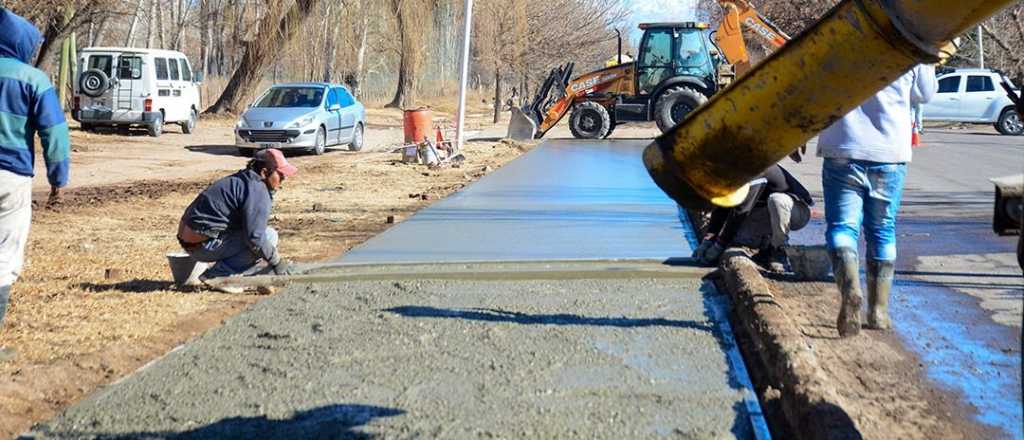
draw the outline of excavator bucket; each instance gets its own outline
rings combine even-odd
[[[509,126],[507,137],[516,140],[530,140],[542,137],[546,131],[539,131],[539,128],[545,120],[548,110],[558,101],[564,97],[574,68],[574,63],[567,63],[566,65],[553,69],[532,100],[519,109],[513,109]]]

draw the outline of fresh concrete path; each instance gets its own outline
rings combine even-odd
[[[261,303],[149,367],[93,395],[35,430],[34,435],[51,438],[344,438],[379,435],[385,438],[766,438],[766,428],[726,319],[726,300],[700,279],[707,270],[662,264],[663,259],[690,254],[672,204],[642,174],[638,143],[546,144],[459,194],[414,216],[341,260],[344,264],[320,275],[336,277],[323,283],[297,285]],[[408,261],[448,262],[425,266]],[[471,260],[506,260],[486,263]]]
[[[397,227],[392,228],[349,252],[342,261],[350,263],[389,262],[587,260],[612,259],[638,259],[661,260],[673,257],[688,257],[691,251],[678,221],[676,204],[656,188],[639,158],[648,141],[549,141],[469,187],[423,210]]]

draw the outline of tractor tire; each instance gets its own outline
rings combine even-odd
[[[593,101],[588,101],[576,105],[570,117],[569,126],[571,132],[574,137],[578,139],[603,139],[611,131],[611,118],[609,113],[605,107]]]
[[[708,98],[693,88],[685,87],[674,87],[667,90],[660,95],[656,102],[655,113],[655,120],[660,131],[664,133],[675,126],[681,121],[691,112],[707,102]]]
[[[613,121],[608,131],[605,135],[604,137],[605,139],[611,136],[618,124],[614,122]]]

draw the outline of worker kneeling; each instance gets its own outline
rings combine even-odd
[[[257,152],[245,168],[210,185],[189,205],[179,223],[177,237],[183,249],[196,261],[215,263],[199,277],[204,285],[210,279],[235,275],[252,275],[264,269],[278,275],[287,275],[293,272],[292,264],[282,259],[277,250],[278,233],[267,225],[274,193],[281,187],[283,181],[297,172],[297,168],[286,161],[280,150],[266,149]],[[217,290],[239,294],[243,289],[238,287],[216,287]],[[268,264],[264,267],[259,266],[261,259]]]
[[[810,221],[810,208],[814,203],[810,193],[789,173],[779,165],[774,165],[750,184],[751,189],[746,199],[738,206],[731,208],[717,208],[711,214],[711,219],[703,241],[692,256],[702,265],[715,265],[725,249],[734,245],[758,250],[758,259],[773,272],[784,272],[788,270],[788,261],[785,251],[791,231],[802,229]]]

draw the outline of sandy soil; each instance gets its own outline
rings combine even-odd
[[[999,437],[999,432],[975,423],[967,417],[972,409],[963,407],[949,392],[938,388],[926,378],[924,366],[918,358],[908,351],[893,332],[865,330],[856,338],[838,339],[835,328],[835,319],[839,304],[839,294],[832,282],[799,282],[783,279],[766,279],[776,298],[800,329],[826,375],[830,378],[844,402],[843,409],[847,411],[865,439],[897,438],[902,439],[978,439]]]
[[[134,135],[73,132],[73,177],[62,204],[54,209],[35,209],[25,271],[15,286],[9,312],[0,335],[0,344],[17,348],[18,360],[0,365],[0,439],[13,436],[91,392],[122,377],[260,300],[256,295],[232,296],[200,291],[181,292],[173,289],[164,254],[178,250],[173,231],[184,207],[210,182],[245,165],[232,146],[231,120],[204,120],[201,130],[191,137],[170,132],[157,139]],[[282,234],[281,253],[301,263],[335,257],[387,228],[386,217],[393,216],[399,222],[424,206],[455,191],[524,153],[530,146],[490,141],[468,143],[464,150],[467,160],[457,168],[430,170],[424,166],[400,164],[390,150],[401,142],[401,113],[393,110],[372,110],[373,124],[367,132],[368,146],[363,152],[331,151],[322,156],[296,155],[289,159],[301,169],[277,196],[271,224]],[[468,125],[479,130],[490,127],[479,114]],[[37,193],[47,190],[44,177],[35,179]]]

